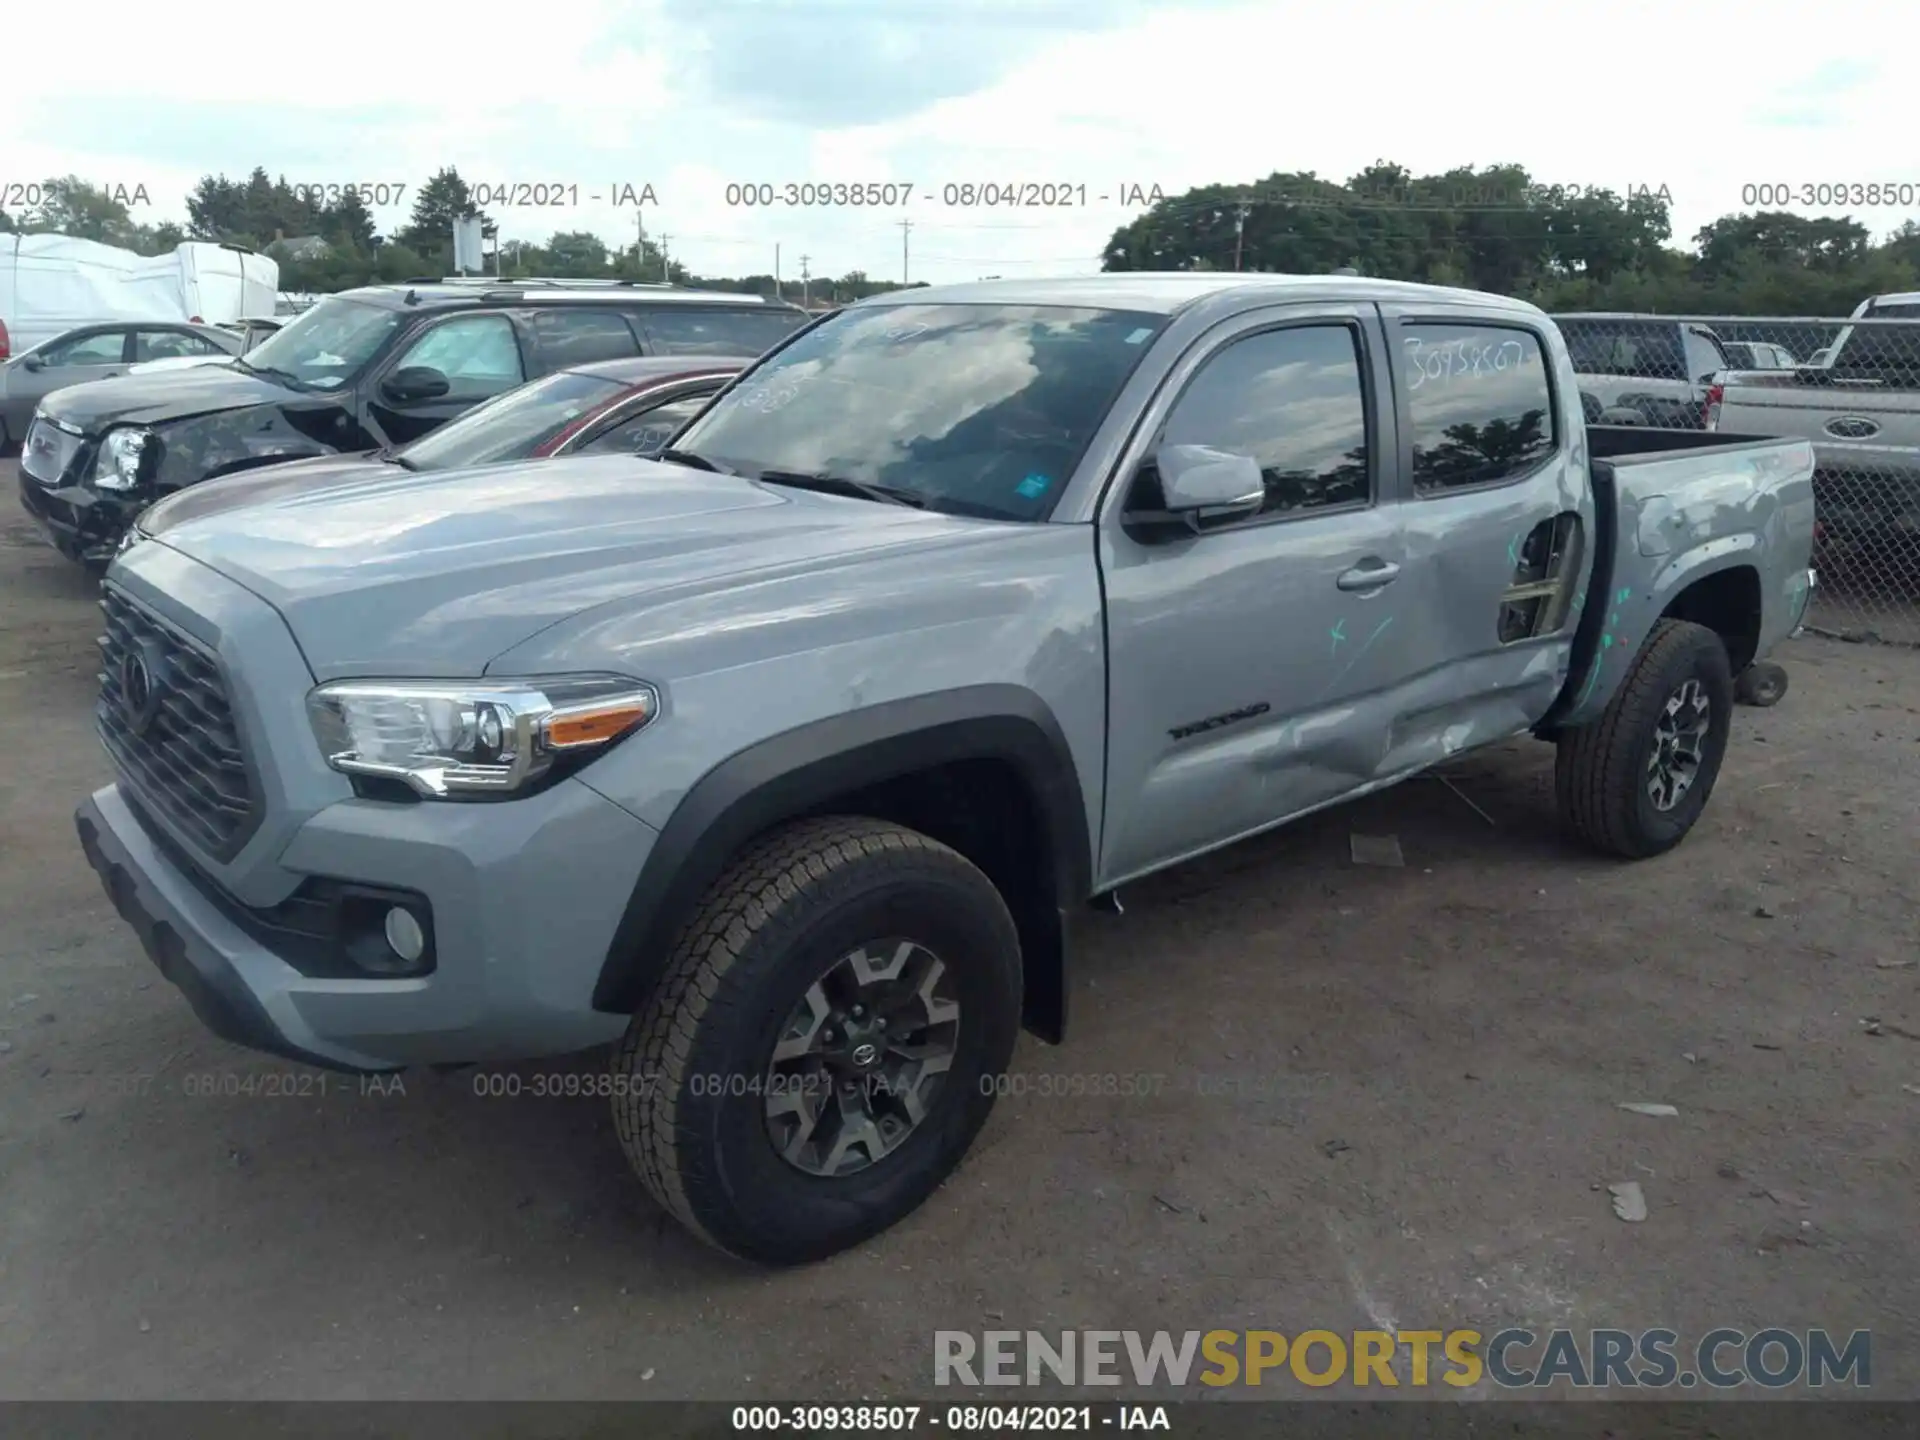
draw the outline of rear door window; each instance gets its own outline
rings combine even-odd
[[[135,332],[135,361],[142,362],[159,359],[194,357],[229,353],[204,337],[186,332],[167,330],[140,330]]]
[[[645,311],[639,318],[652,353],[667,355],[726,355],[752,357],[766,351],[811,319],[803,312],[778,308],[671,306],[662,305]]]
[[[1553,453],[1557,443],[1552,394],[1543,347],[1534,332],[1520,327],[1464,324],[1409,324],[1402,329],[1403,367],[1411,426],[1412,468],[1416,493],[1424,495],[1515,480],[1534,470]]]
[[[534,367],[544,373],[601,361],[637,357],[641,349],[626,318],[616,311],[555,305],[522,313],[522,319],[532,343]]]

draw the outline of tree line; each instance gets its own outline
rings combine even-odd
[[[259,168],[239,181],[220,174],[201,177],[187,198],[188,224],[140,225],[124,202],[73,176],[47,180],[39,189],[41,204],[13,219],[0,211],[0,232],[57,233],[117,245],[144,254],[162,254],[187,239],[236,245],[271,255],[278,264],[283,291],[328,293],[365,284],[451,274],[454,267],[452,232],[457,219],[478,218],[488,239],[497,242],[497,226],[454,167],[445,167],[415,189],[408,222],[384,237],[378,232],[362,195],[354,190],[296,186]],[[513,240],[497,245],[499,274],[507,278],[531,276],[664,281],[721,290],[843,303],[900,287],[856,272],[804,281],[764,274],[717,276],[697,274],[665,253],[636,229],[633,240],[617,245],[585,230],[555,232],[543,245]]]
[[[1629,192],[1541,185],[1521,166],[1466,167],[1425,176],[1383,160],[1343,182],[1309,172],[1277,173],[1250,184],[1207,185],[1165,199],[1114,232],[1102,255],[1103,268],[1323,273],[1344,267],[1371,276],[1462,286],[1525,298],[1551,311],[1621,310],[1740,315],[1845,315],[1867,295],[1920,289],[1920,224],[1910,221],[1882,240],[1853,218],[1814,219],[1776,210],[1725,216],[1697,230],[1686,248],[1673,244],[1670,195],[1644,186]],[[188,224],[140,224],[123,199],[70,176],[45,181],[37,207],[11,218],[0,211],[0,230],[61,233],[158,255],[189,238],[238,245],[274,255],[286,290],[322,292],[451,272],[454,220],[475,216],[490,236],[498,232],[454,167],[445,167],[416,189],[407,223],[382,236],[359,193],[303,190],[258,168],[243,179],[204,175],[187,198]],[[555,232],[543,245],[511,240],[497,247],[501,275],[661,280],[772,296],[774,275],[697,275],[635,229],[633,239],[615,243],[587,230]],[[808,297],[841,303],[899,287],[857,272],[812,281]],[[802,282],[785,278],[779,292],[799,300]]]
[[[1920,225],[1910,220],[1882,241],[1853,218],[1810,218],[1779,210],[1724,216],[1696,231],[1688,249],[1672,245],[1671,196],[1647,186],[1627,192],[1541,185],[1521,165],[1466,168],[1420,176],[1383,160],[1341,183],[1310,172],[1276,173],[1254,183],[1203,186],[1166,199],[1114,232],[1102,256],[1104,270],[1233,270],[1316,274],[1348,268],[1366,276],[1475,288],[1522,298],[1555,312],[1595,310],[1734,315],[1846,315],[1868,295],[1920,289]]]

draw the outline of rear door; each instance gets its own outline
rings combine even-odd
[[[1396,691],[1418,664],[1400,576],[1406,558],[1399,514],[1394,411],[1382,333],[1371,306],[1315,306],[1265,309],[1222,324],[1182,359],[1144,417],[1099,520],[1099,554],[1107,607],[1110,741],[1100,875],[1103,886],[1216,847],[1377,781],[1395,729]],[[1165,444],[1202,444],[1255,458],[1265,478],[1268,499],[1261,513],[1170,538],[1129,526],[1128,514],[1159,507],[1153,456]]]
[[[1405,695],[1387,764],[1391,770],[1426,763],[1526,729],[1542,717],[1556,698],[1570,666],[1577,596],[1583,594],[1594,522],[1591,493],[1580,445],[1584,433],[1578,396],[1565,392],[1551,320],[1523,312],[1499,313],[1442,305],[1381,306],[1395,352],[1401,465],[1411,482],[1403,510],[1408,566],[1396,604],[1421,673]]]

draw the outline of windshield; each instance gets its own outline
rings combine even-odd
[[[328,297],[290,320],[283,328],[263,340],[244,356],[244,365],[302,387],[333,390],[353,379],[402,321],[397,311],[339,297]]]
[[[605,378],[562,371],[510,391],[482,405],[400,451],[397,458],[412,469],[438,470],[486,464],[526,457],[580,417],[624,392],[629,387]]]
[[[674,447],[751,477],[774,471],[851,481],[910,495],[932,510],[1014,520],[1044,519],[1122,385],[1165,321],[1165,316],[1087,308],[947,304],[852,308],[816,327],[763,363],[676,439]]]

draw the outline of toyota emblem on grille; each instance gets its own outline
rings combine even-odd
[[[121,659],[118,678],[122,713],[129,728],[135,735],[143,735],[152,725],[160,709],[163,688],[164,662],[158,648],[149,641],[137,643],[129,647]]]

